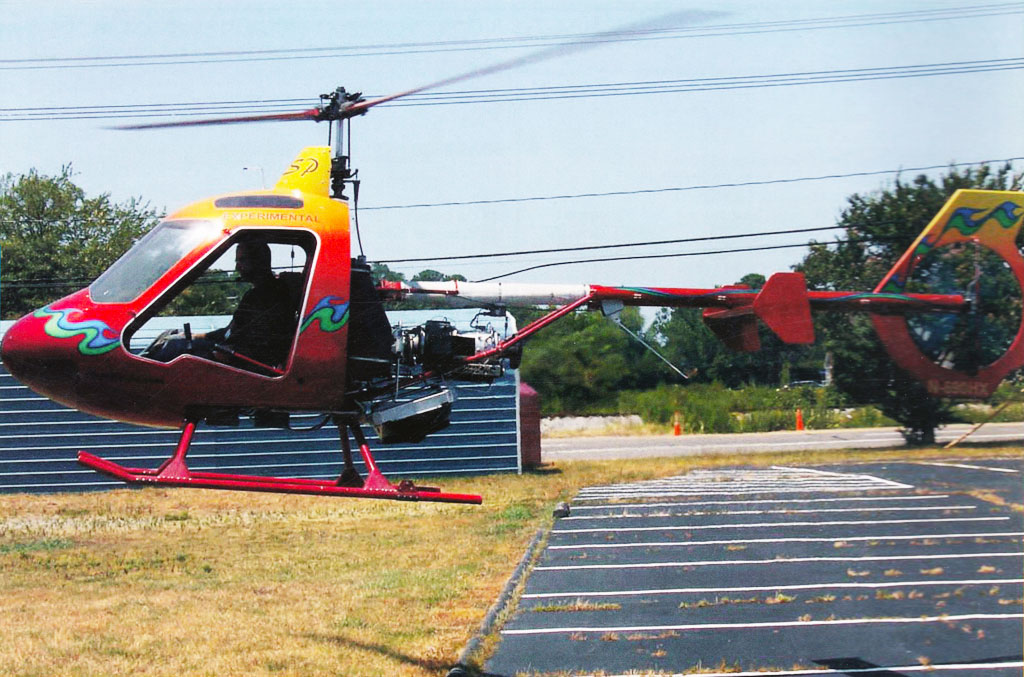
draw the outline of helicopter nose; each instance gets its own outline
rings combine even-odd
[[[72,386],[75,372],[75,363],[66,346],[46,335],[38,318],[28,315],[15,322],[6,332],[0,345],[0,358],[6,370],[17,380],[35,391],[58,400],[65,399]]]

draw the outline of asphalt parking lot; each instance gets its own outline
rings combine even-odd
[[[1013,505],[1024,503],[1024,460],[943,461],[710,470],[655,481],[585,489],[572,502],[570,516],[557,520],[512,618],[504,626],[498,648],[484,667],[489,675],[688,673],[740,675],[770,670],[782,675],[908,675],[919,674],[1019,676],[1022,671],[1023,519]]]

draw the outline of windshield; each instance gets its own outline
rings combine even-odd
[[[188,253],[207,240],[220,228],[219,222],[207,220],[173,220],[160,223],[98,278],[90,287],[90,295],[96,303],[125,303],[133,300],[139,296]]]

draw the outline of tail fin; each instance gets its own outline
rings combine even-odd
[[[1024,221],[1024,193],[1005,191],[958,190],[945,205],[877,286],[875,293],[902,293],[915,269],[929,252],[955,244],[973,243],[987,247],[1003,259],[1011,270],[1020,288],[1024,291],[1024,260],[1017,245],[1018,234]],[[990,364],[970,373],[935,364],[923,354],[911,336],[905,316],[872,314],[872,319],[879,336],[895,363],[923,382],[930,393],[937,396],[983,398],[991,394],[1004,376],[1024,365],[1024,311],[1021,324],[1007,351]]]
[[[814,342],[815,336],[805,279],[803,273],[775,273],[768,280],[756,297],[753,306],[754,312],[783,342],[791,344],[810,344]]]

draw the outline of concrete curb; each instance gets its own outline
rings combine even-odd
[[[546,529],[538,529],[528,546],[522,558],[506,583],[498,598],[488,611],[477,632],[469,641],[460,653],[457,659],[457,663],[447,672],[446,677],[468,677],[473,674],[467,664],[470,657],[476,652],[484,638],[492,631],[500,614],[506,609],[513,594],[529,567],[546,533]]]

